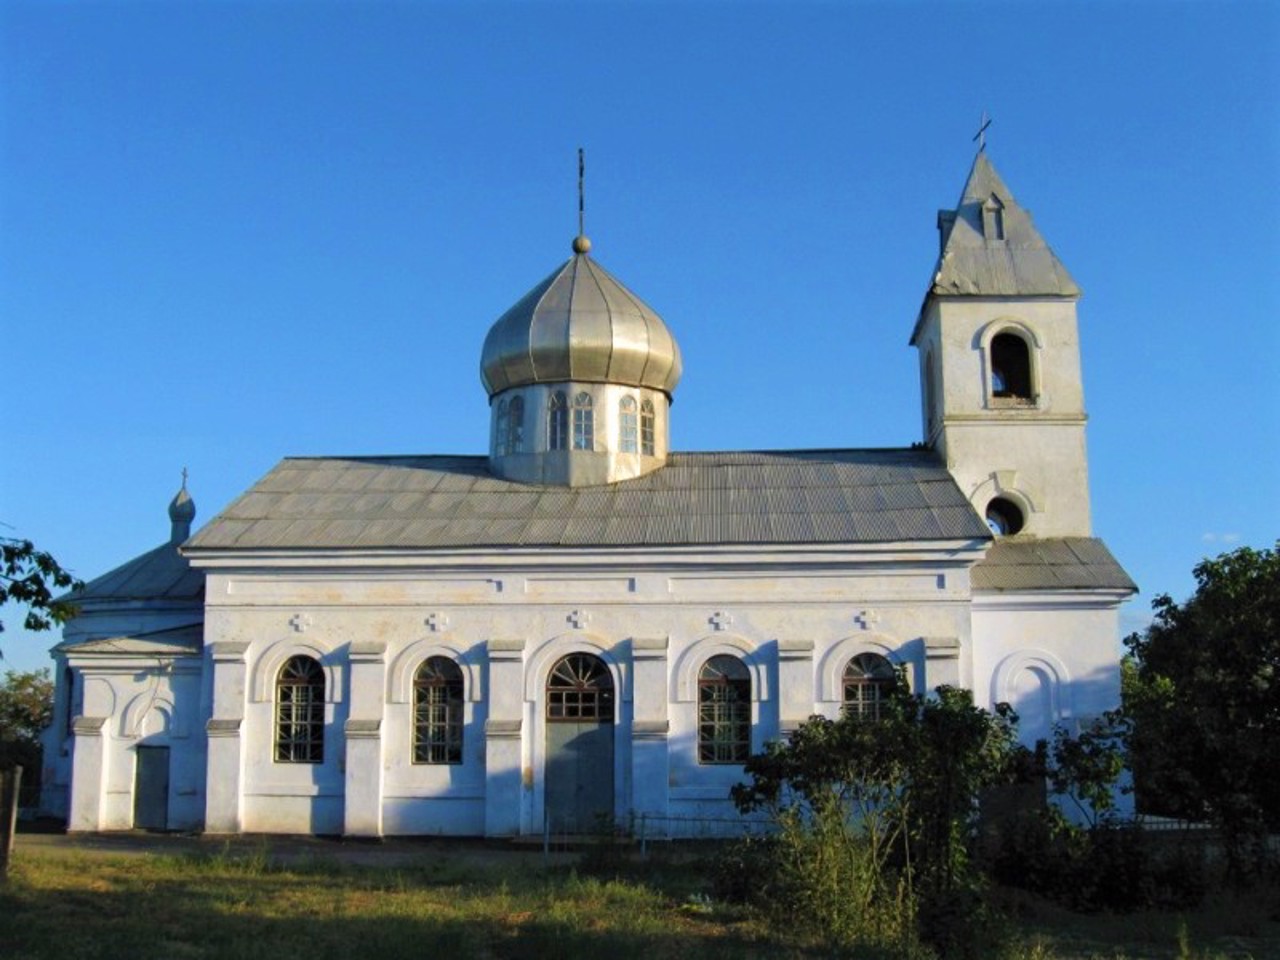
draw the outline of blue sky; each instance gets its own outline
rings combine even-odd
[[[1196,560],[1238,545],[1272,546],[1280,526],[1280,6],[1261,3],[60,3],[0,3],[0,347],[7,387],[0,429],[0,520],[5,534],[32,538],[87,580],[167,539],[166,506],[187,466],[201,524],[286,455],[483,452],[489,411],[476,368],[487,326],[566,256],[576,227],[576,148],[587,149],[587,226],[597,259],[660,312],[681,342],[686,367],[672,416],[675,449],[906,446],[920,437],[916,357],[906,343],[936,255],[935,211],[955,205],[972,159],[978,116],[990,110],[989,155],[1086,294],[1080,307],[1095,529],[1143,588],[1127,619],[1142,621],[1154,593],[1189,594]],[[4,610],[6,665],[33,668],[56,637],[22,635],[16,611]]]

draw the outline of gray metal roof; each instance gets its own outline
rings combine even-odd
[[[606,486],[575,488],[527,485],[492,477],[483,456],[287,458],[196,534],[184,547],[192,554],[215,549],[393,549],[859,543],[990,538],[989,532],[934,454],[925,450],[836,450],[673,454],[666,467],[644,477]]]
[[[198,622],[156,631],[58,644],[54,649],[61,652],[116,654],[175,655],[197,653],[203,648],[203,622]]]
[[[1011,296],[1046,295],[1077,297],[1081,290],[1033,225],[1030,212],[1019,206],[983,151],[977,156],[945,239],[929,292],[936,295]],[[983,232],[983,205],[994,195],[1002,205],[1005,240],[987,240]]]
[[[584,252],[578,252],[517,302],[490,328],[482,350],[481,378],[491,397],[511,387],[535,383],[574,381],[611,383],[662,390],[670,396],[682,374],[679,348],[660,316],[587,255],[589,240],[578,238]]]
[[[1058,590],[1093,588],[1136,592],[1138,588],[1099,539],[1082,537],[1036,539],[1015,537],[996,541],[972,571],[971,584],[975,591]]]
[[[65,599],[77,604],[89,602],[117,600],[202,600],[204,593],[204,574],[191,568],[189,561],[178,552],[181,540],[171,540],[86,583],[83,589],[66,594]]]

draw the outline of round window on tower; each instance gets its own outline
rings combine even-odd
[[[1005,498],[995,498],[989,502],[985,514],[987,523],[992,532],[997,536],[1010,536],[1018,533],[1023,529],[1025,521],[1022,511],[1016,504]]]

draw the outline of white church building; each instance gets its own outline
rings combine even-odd
[[[86,584],[57,648],[56,720],[47,732],[43,806],[78,832],[137,828],[319,834],[505,836],[582,831],[644,814],[651,833],[706,833],[704,820],[735,816],[728,796],[747,756],[815,714],[875,713],[885,678],[901,667],[915,690],[963,685],[981,706],[1012,702],[1028,743],[1118,704],[1118,608],[1137,588],[1091,530],[1075,283],[981,151],[954,210],[939,212],[940,254],[909,341],[919,352],[923,440],[904,448],[672,453],[668,446],[671,401],[682,372],[679,345],[658,315],[592,258],[585,235],[573,240],[573,255],[492,324],[479,364],[492,413],[487,456],[286,458],[194,535],[186,485],[169,506],[169,541]]]

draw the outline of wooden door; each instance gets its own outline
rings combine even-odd
[[[136,770],[134,800],[134,829],[166,830],[168,813],[170,748],[166,746],[137,746],[136,751]]]
[[[550,831],[555,834],[584,834],[612,828],[614,815],[614,692],[611,675],[602,660],[589,654],[571,654],[557,663],[548,679],[546,703],[546,762],[544,772],[544,796]]]

